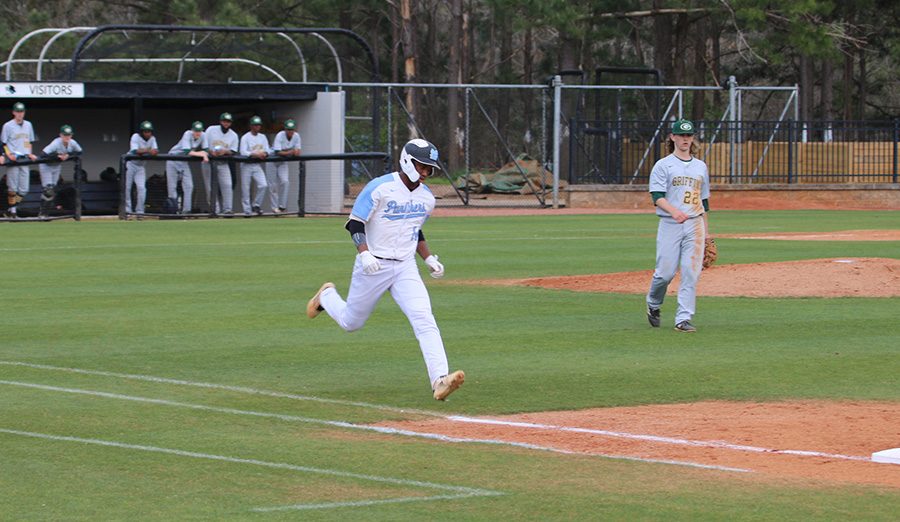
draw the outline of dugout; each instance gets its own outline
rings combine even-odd
[[[75,138],[85,150],[81,164],[87,176],[86,192],[112,189],[100,178],[105,169],[119,170],[119,158],[129,150],[129,138],[143,119],[153,121],[160,153],[168,152],[195,119],[209,125],[218,123],[219,113],[230,112],[234,119],[232,127],[241,137],[254,114],[264,119],[263,132],[271,142],[287,118],[296,120],[304,155],[344,153],[346,98],[339,85],[350,77],[365,81],[378,81],[378,64],[366,41],[351,31],[334,28],[250,28],[141,25],[114,25],[110,26],[38,30],[20,38],[3,64],[6,82],[0,90],[0,98],[8,105],[20,100],[28,106],[26,117],[34,126],[36,135],[35,150],[42,148],[56,137],[60,125],[67,123],[75,127]],[[307,212],[342,212],[345,161],[311,161],[306,166],[305,200]],[[151,194],[154,176],[164,177],[165,162],[147,162],[148,200],[159,195]],[[193,164],[195,205],[207,205],[198,166]],[[377,135],[377,104],[372,103],[372,143]],[[298,187],[293,182],[288,199],[296,208]],[[90,196],[85,201],[86,213],[101,208],[89,209]],[[292,180],[296,179],[297,165],[292,164]],[[241,198],[236,189],[235,204]]]

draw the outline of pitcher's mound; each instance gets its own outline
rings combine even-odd
[[[789,297],[900,297],[900,260],[887,258],[832,258],[784,262],[723,265],[710,267],[702,272],[698,286],[698,294],[704,296]],[[586,292],[644,294],[648,290],[653,270],[646,271],[570,276],[562,276],[509,280],[481,281],[482,284],[518,285]],[[677,274],[667,290],[670,295],[677,293],[679,278]]]

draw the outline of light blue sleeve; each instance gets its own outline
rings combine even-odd
[[[4,144],[8,143],[9,139],[9,128],[8,124],[4,124],[2,128],[2,131],[0,131],[0,141]]]
[[[72,152],[79,153],[83,151],[82,147],[80,145],[76,140],[72,139],[70,142],[72,148]]]
[[[150,144],[149,144],[151,149],[155,149],[158,150],[158,146],[155,135],[152,138],[151,136]]]
[[[205,151],[209,149],[209,145],[207,136],[205,132],[201,135],[201,139],[200,144],[201,150]]]
[[[389,182],[393,179],[393,174],[387,174],[371,180],[357,197],[351,211],[351,216],[355,217],[361,221],[368,222],[378,203],[376,190],[380,185]]]

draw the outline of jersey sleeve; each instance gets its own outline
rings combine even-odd
[[[230,149],[234,152],[239,152],[239,142],[237,134],[232,131],[229,135],[228,144]]]
[[[367,223],[371,217],[377,205],[378,193],[377,188],[380,184],[381,178],[377,178],[372,180],[366,185],[361,193],[357,197],[351,211],[351,219],[355,218],[362,222]]]
[[[200,144],[200,150],[201,150],[205,151],[209,149],[209,145],[207,136],[205,132],[201,135]]]
[[[131,136],[130,143],[130,151],[131,153],[135,153],[140,147],[141,149],[141,144],[137,133],[136,133]]]
[[[650,175],[649,186],[649,192],[661,192],[666,193],[668,189],[667,170],[661,160],[654,165]]]
[[[245,134],[240,140],[239,150],[239,154],[243,156],[248,156],[250,153],[249,141],[248,135]]]
[[[80,153],[84,151],[83,150],[79,143],[73,139],[72,139],[70,143],[72,148],[72,152],[76,153]]]
[[[150,141],[149,144],[150,148],[156,150],[158,150],[158,145],[155,136],[152,136]]]
[[[47,155],[53,154],[56,150],[56,147],[58,138],[50,142],[47,146],[42,149],[43,153]]]

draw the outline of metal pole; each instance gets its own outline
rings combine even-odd
[[[795,139],[794,130],[795,121],[791,120],[788,120],[788,164],[787,183],[790,184],[792,183],[793,173],[793,169],[794,143]]]
[[[75,172],[74,180],[75,184],[75,220],[80,222],[82,214],[81,183],[81,179],[80,175],[81,169],[81,160],[79,156],[76,155],[74,164]]]
[[[298,163],[299,180],[298,183],[298,217],[305,217],[305,182],[306,176],[305,161],[301,160]]]
[[[556,209],[559,208],[559,191],[560,157],[561,125],[560,117],[561,111],[561,89],[562,81],[560,75],[555,75],[552,80],[552,84],[554,95],[553,124],[553,180],[552,203],[552,208]]]
[[[126,162],[123,155],[120,159],[120,168],[119,172],[120,176],[120,184],[119,219],[122,220],[127,220],[125,197],[130,197],[130,193],[126,194],[126,171],[125,173],[126,166]]]
[[[898,141],[900,141],[900,119],[895,118],[893,121],[893,178],[892,180],[894,184],[898,182]]]
[[[736,170],[735,141],[736,137],[735,133],[736,121],[736,91],[737,83],[734,76],[729,76],[728,82],[729,94],[729,121],[730,125],[729,140],[730,163],[729,178],[729,182],[733,183]]]

